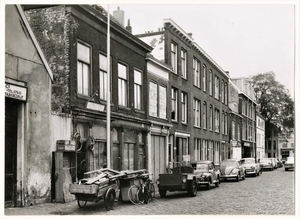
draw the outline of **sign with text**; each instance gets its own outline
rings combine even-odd
[[[5,97],[7,97],[20,100],[22,101],[26,101],[27,99],[27,88],[7,83],[5,83]]]

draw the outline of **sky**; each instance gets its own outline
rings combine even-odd
[[[294,100],[294,79],[295,75],[294,66],[295,33],[294,31],[295,23],[294,4],[289,4],[285,1],[280,4],[271,4],[273,1],[268,1],[270,4],[227,4],[218,4],[214,1],[209,2],[215,4],[204,4],[200,1],[193,1],[192,4],[172,1],[172,4],[155,4],[148,2],[142,1],[142,4],[111,4],[109,9],[111,14],[116,10],[118,6],[125,12],[125,26],[129,18],[133,34],[145,33],[145,31],[156,31],[163,26],[163,19],[170,18],[176,23],[187,33],[191,33],[194,40],[222,69],[229,72],[231,78],[240,77],[248,77],[260,73],[264,73],[270,71],[274,72],[277,80],[287,88]],[[107,9],[107,5],[101,5]]]

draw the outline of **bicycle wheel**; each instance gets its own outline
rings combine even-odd
[[[114,200],[116,196],[115,190],[111,188],[110,188],[106,191],[104,199],[105,207],[107,211],[112,210],[114,205]]]
[[[137,195],[138,190],[139,192],[140,187],[136,185],[133,185],[129,188],[128,193],[128,197],[130,201],[134,204],[139,204],[139,201]]]

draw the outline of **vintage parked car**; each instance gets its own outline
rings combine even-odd
[[[216,169],[214,164],[212,161],[206,160],[204,161],[195,161],[191,162],[191,164],[194,169],[194,174],[196,175],[197,183],[197,187],[204,186],[202,185],[206,186],[207,189],[210,189],[211,185],[212,184],[213,184],[217,187],[219,187],[220,181],[220,171]]]
[[[285,171],[289,170],[290,169],[294,169],[294,157],[287,157],[287,159],[284,165]]]
[[[274,169],[274,163],[273,163],[271,158],[261,158],[259,162],[260,164],[261,169],[263,170],[267,169],[273,171]]]
[[[274,169],[277,169],[278,168],[277,159],[275,158],[269,158],[271,159],[273,163]]]
[[[168,191],[172,192],[173,191],[187,191],[190,196],[192,197],[196,196],[197,192],[197,183],[195,174],[193,173],[194,171],[193,167],[190,165],[186,165],[182,166],[179,166],[172,169],[171,173],[159,174],[159,179],[158,177],[157,184],[159,189],[159,193],[161,197],[165,197]]]
[[[261,168],[259,164],[255,159],[256,158],[242,158],[241,160],[241,164],[244,168],[245,166],[246,175],[250,175],[259,176],[262,172]]]
[[[221,180],[234,179],[237,181],[238,181],[241,179],[245,179],[246,174],[245,173],[245,169],[241,164],[239,160],[235,159],[226,159],[222,161],[220,165],[220,178]]]

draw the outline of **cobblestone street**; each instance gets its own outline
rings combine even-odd
[[[152,202],[147,205],[135,205],[128,203],[116,202],[113,211],[106,211],[104,205],[103,201],[96,203],[88,202],[85,208],[81,209],[78,206],[76,201],[64,204],[54,203],[43,204],[24,208],[9,208],[5,209],[5,215],[172,215],[180,214],[201,215],[294,215],[294,171],[284,171],[284,167],[273,171],[266,171],[258,177],[249,177],[239,182],[232,181],[222,182],[219,188],[212,187],[210,190],[202,189],[198,190],[197,196],[193,198],[189,197],[186,192],[167,193],[167,198],[161,198],[157,193],[157,198]]]

